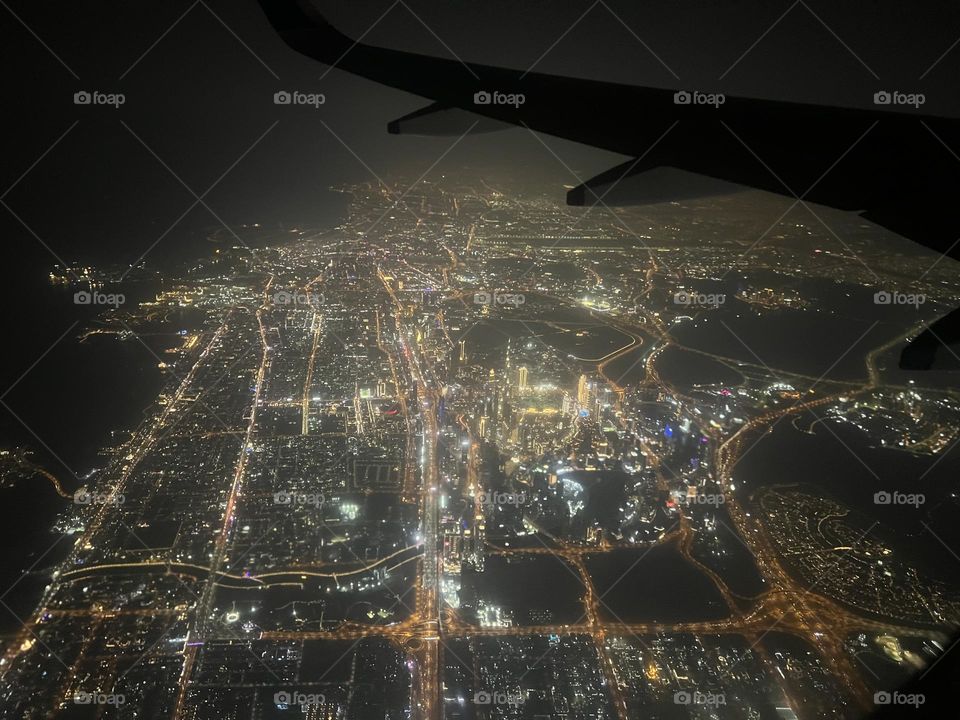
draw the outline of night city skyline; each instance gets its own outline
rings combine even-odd
[[[960,594],[960,350],[958,228],[951,211],[960,179],[960,11],[944,2],[910,12],[890,4],[746,3],[720,10],[706,4],[579,2],[512,4],[291,0],[42,6],[8,0],[3,6],[9,124],[0,213],[9,258],[7,341],[0,381],[0,542],[0,717],[417,719],[434,720],[832,719],[938,717],[956,704]]]

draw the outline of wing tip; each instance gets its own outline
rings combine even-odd
[[[905,346],[901,352],[899,362],[899,369],[908,371],[957,370],[960,366],[960,358],[953,348],[960,347],[960,308],[957,308],[931,324]]]
[[[259,4],[271,25],[288,45],[297,51],[306,53],[307,49],[317,51],[317,42],[329,52],[340,52],[344,48],[353,45],[353,41],[333,26],[313,4],[310,0],[259,0]]]
[[[585,186],[581,184],[567,191],[566,196],[566,204],[569,206],[581,207],[585,205],[586,197],[586,193]]]

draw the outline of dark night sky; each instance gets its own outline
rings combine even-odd
[[[373,178],[334,133],[381,178],[419,178],[450,146],[454,138],[422,138],[387,135],[386,122],[427,104],[425,100],[332,70],[293,53],[274,35],[255,0],[118,0],[66,3],[53,0],[2,0],[0,31],[4,108],[0,196],[22,222],[0,206],[0,232],[7,255],[7,291],[23,310],[6,314],[5,334],[17,351],[0,356],[0,379],[7,388],[64,333],[71,319],[43,281],[54,259],[37,238],[66,261],[129,262],[141,256],[194,202],[194,196],[131,134],[135,132],[194,193],[204,194],[273,123],[278,123],[203,199],[224,223],[329,224],[336,220],[327,187]],[[925,92],[927,112],[960,116],[960,43],[960,5],[953,3],[803,3],[747,1],[720,3],[544,0],[524,1],[327,0],[319,5],[335,25],[355,38],[365,33],[367,43],[469,61],[628,83],[725,91],[730,94],[857,106],[867,104],[873,91],[882,88]],[[564,185],[578,181],[525,129],[465,138],[430,174],[468,167],[494,182],[498,177],[527,178],[562,201]],[[205,234],[220,223],[206,208],[197,205],[146,257],[152,263],[209,254]],[[582,179],[621,162],[617,156],[553,138],[544,139]],[[319,110],[275,106],[271,96],[279,89],[324,92],[328,102]],[[73,105],[73,93],[82,89],[125,93],[128,102],[120,109]],[[17,388],[25,409],[30,393],[26,383]]]
[[[325,67],[293,54],[273,35],[254,0],[209,0],[207,6],[187,0],[61,3],[50,0],[5,0],[30,31],[5,10],[0,40],[6,103],[0,193],[8,187],[77,119],[75,128],[4,199],[60,256],[136,258],[194,202],[189,192],[122,126],[124,121],[194,192],[201,194],[276,121],[280,122],[204,199],[225,222],[321,222],[327,218],[318,199],[328,186],[372,177],[323,125],[321,120],[381,177],[418,177],[449,147],[451,140],[387,136],[386,121],[424,105],[425,101],[334,70],[321,80]],[[464,60],[526,69],[539,60],[536,70],[640,84],[722,90],[726,93],[857,106],[876,88],[926,92],[928,113],[959,114],[960,45],[919,79],[960,36],[960,7],[953,3],[808,3],[744,1],[728,3],[654,2],[507,2],[503,0],[393,3],[387,0],[318,3],[331,20],[350,36],[358,37],[381,17],[364,42],[449,57],[445,44]],[[523,170],[557,187],[575,180],[525,129],[465,139],[437,169],[481,164],[491,176]],[[584,178],[615,163],[616,156],[548,138],[549,145]],[[324,92],[328,102],[319,110],[273,106],[272,93],[283,88]],[[127,104],[119,110],[73,106],[72,95],[78,89],[125,92]],[[0,221],[7,246],[33,257],[39,244],[6,210]],[[208,211],[197,206],[162,244],[180,246],[189,230],[217,224]],[[68,70],[31,34],[30,29],[62,59]]]

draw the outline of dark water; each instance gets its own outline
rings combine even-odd
[[[728,301],[717,309],[701,313],[696,320],[683,322],[673,327],[672,333],[681,344],[745,362],[812,376],[818,378],[825,374],[828,379],[851,380],[865,377],[864,356],[869,349],[883,344],[920,320],[936,318],[939,310],[931,303],[921,306],[919,310],[909,306],[876,305],[872,299],[876,289],[815,279],[799,279],[791,282],[810,304],[806,309],[763,310],[758,314],[751,306],[736,299],[734,295],[746,283],[741,279],[730,279],[718,287],[713,283],[699,290],[703,292],[726,292]],[[782,287],[786,280],[779,276],[770,277],[768,273],[749,278],[750,285]]]
[[[676,347],[669,347],[658,356],[657,371],[661,378],[681,391],[688,391],[702,385],[721,384],[727,386],[735,386],[743,382],[743,376],[734,368],[710,357]]]
[[[3,520],[0,524],[0,542],[6,550],[0,557],[0,599],[5,604],[0,606],[0,632],[6,634],[19,629],[22,620],[26,620],[34,609],[36,602],[49,580],[49,567],[67,554],[75,538],[50,531],[55,515],[66,503],[45,479],[35,478],[10,487],[0,487],[0,505]]]
[[[734,470],[738,496],[749,497],[764,487],[795,483],[812,495],[831,497],[860,514],[869,526],[874,520],[880,523],[876,530],[914,563],[938,577],[960,583],[960,564],[948,548],[960,548],[960,508],[955,497],[960,466],[960,450],[953,448],[943,457],[920,456],[873,446],[867,435],[848,425],[831,422],[832,433],[820,424],[814,425],[814,435],[800,431],[788,422],[781,422],[742,458]],[[881,490],[925,494],[926,502],[919,507],[874,504],[874,493]],[[796,424],[805,428],[815,419],[808,416]]]
[[[79,343],[78,335],[92,324],[93,315],[88,307],[74,305],[71,289],[51,286],[38,274],[20,278],[30,300],[8,323],[8,333],[17,338],[2,361],[5,407],[0,407],[0,448],[30,448],[31,460],[56,476],[66,491],[73,492],[92,469],[105,466],[107,459],[100,454],[103,448],[126,439],[130,430],[136,427],[164,382],[155,357],[137,340],[118,341],[116,336],[100,335]],[[57,515],[71,502],[59,496],[45,478],[35,475],[0,490],[0,539],[6,551],[0,565],[0,593],[10,590],[3,600],[21,617],[28,614],[47,580],[49,569],[61,558],[74,541],[50,532]],[[145,285],[126,284],[106,292],[123,292],[130,301],[141,295],[152,296],[156,289]],[[173,340],[172,334],[148,336],[144,341],[159,356]],[[20,623],[10,612],[0,613],[0,629],[7,630]]]

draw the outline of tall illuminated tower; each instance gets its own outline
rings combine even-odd
[[[580,407],[585,408],[590,404],[590,386],[586,375],[582,374],[579,379],[577,393],[577,400]]]

